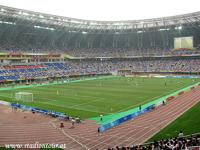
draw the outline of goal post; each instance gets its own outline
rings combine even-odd
[[[14,100],[17,101],[30,102],[34,101],[33,100],[33,93],[27,92],[19,92],[15,93],[15,95]]]

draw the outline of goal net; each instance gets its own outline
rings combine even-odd
[[[33,93],[25,92],[17,92],[19,93],[15,93],[15,98],[13,98],[17,101],[30,102],[34,101],[33,100]]]

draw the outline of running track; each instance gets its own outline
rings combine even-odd
[[[150,112],[140,116],[133,120],[127,122],[119,126],[113,128],[104,133],[97,133],[97,125],[93,122],[88,120],[81,124],[75,125],[75,128],[71,129],[71,122],[65,122],[64,124],[65,126],[63,130],[59,129],[60,122],[51,118],[47,116],[43,116],[39,114],[32,114],[29,112],[24,112],[18,111],[14,113],[10,109],[5,106],[0,106],[0,146],[4,146],[6,144],[19,144],[36,143],[34,142],[43,143],[58,143],[67,145],[66,149],[73,150],[92,149],[90,150],[101,149],[107,149],[108,147],[123,146],[129,146],[143,143],[152,136],[166,126],[193,106],[200,101],[200,87],[192,91],[182,95],[176,99]]]

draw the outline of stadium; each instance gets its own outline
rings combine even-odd
[[[200,149],[200,73],[200,12],[192,12],[180,15],[138,20],[107,21],[79,19],[44,13],[0,5],[0,149],[46,149],[89,150],[147,150],[160,149],[173,150],[186,149],[195,150]]]

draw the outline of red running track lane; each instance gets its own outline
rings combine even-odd
[[[113,128],[104,133],[97,133],[97,125],[92,121],[88,120],[81,124],[75,125],[75,128],[71,129],[71,122],[65,122],[64,124],[65,126],[63,130],[59,129],[60,122],[47,116],[38,114],[33,114],[29,112],[23,112],[19,110],[16,112],[12,112],[10,108],[0,105],[0,146],[4,146],[6,144],[22,144],[33,143],[37,142],[42,144],[45,143],[66,144],[68,150],[85,150],[89,149],[93,150],[100,149],[107,149],[108,147],[123,146],[129,146],[143,143],[182,114],[193,106],[200,101],[200,88],[198,88],[193,91],[186,93],[182,95],[175,100],[171,101],[164,106],[158,108],[150,112],[140,116],[119,126]]]

